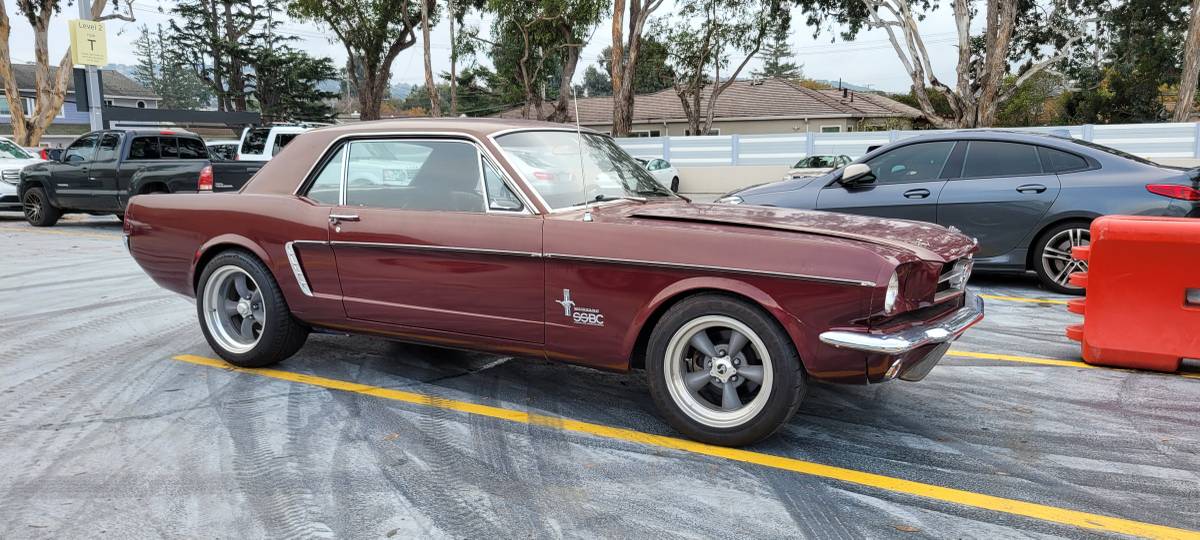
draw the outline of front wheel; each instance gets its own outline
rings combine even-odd
[[[674,192],[678,192],[679,186],[679,179],[678,177],[674,177],[671,181],[671,191]]]
[[[655,327],[650,338],[646,363],[650,389],[657,408],[674,428],[692,438],[707,443],[730,446],[751,444],[772,435],[788,421],[798,409],[806,388],[805,374],[791,340],[773,319],[756,306],[731,297],[719,295],[700,295],[683,300],[668,311]]]
[[[52,205],[44,190],[40,187],[32,187],[26,190],[22,198],[22,204],[25,217],[28,223],[36,227],[48,227],[56,224],[62,214],[61,210]]]
[[[1088,267],[1086,262],[1073,259],[1072,247],[1086,246],[1090,244],[1090,231],[1088,222],[1068,222],[1056,226],[1044,232],[1034,247],[1034,269],[1043,286],[1052,291],[1064,294],[1082,295],[1084,290],[1069,283],[1070,273],[1086,271]]]
[[[240,251],[230,251],[218,255],[207,264],[200,279],[197,294],[197,310],[205,338],[216,353],[231,364],[241,367],[262,367],[282,361],[297,352],[306,340],[308,331],[293,318],[277,284],[267,269],[257,258]]]

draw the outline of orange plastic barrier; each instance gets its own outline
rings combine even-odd
[[[1200,219],[1123,216],[1104,216],[1091,223],[1091,246],[1073,248],[1073,257],[1088,262],[1088,271],[1071,274],[1070,283],[1086,287],[1086,298],[1069,302],[1068,310],[1084,315],[1084,323],[1067,327],[1067,337],[1080,342],[1085,363],[1172,372],[1179,370],[1182,358],[1200,358]]]

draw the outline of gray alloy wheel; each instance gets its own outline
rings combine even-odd
[[[246,353],[255,347],[266,328],[267,316],[266,306],[260,287],[246,271],[236,265],[226,265],[216,269],[208,278],[202,298],[205,323],[210,333],[219,346],[229,352],[237,354]]]
[[[22,195],[22,204],[24,216],[29,224],[38,227],[46,227],[54,225],[61,216],[62,212],[50,204],[43,189],[39,187],[31,187]]]
[[[693,420],[706,426],[724,429],[740,427],[756,417],[766,405],[774,383],[774,376],[770,356],[762,339],[746,324],[725,315],[706,315],[691,320],[678,329],[670,339],[663,361],[670,396],[680,410]]]
[[[1088,228],[1070,227],[1059,231],[1053,234],[1045,244],[1040,255],[1041,274],[1061,288],[1070,291],[1077,291],[1081,289],[1069,283],[1070,273],[1087,271],[1088,266],[1086,262],[1073,259],[1071,249],[1077,247],[1090,245],[1090,232]]]

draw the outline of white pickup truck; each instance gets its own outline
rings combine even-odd
[[[297,136],[319,126],[307,124],[299,125],[282,125],[247,127],[243,131],[237,154],[237,161],[268,161],[293,139]]]

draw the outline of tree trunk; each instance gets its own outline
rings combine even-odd
[[[1189,120],[1193,108],[1200,72],[1200,0],[1193,0],[1191,4],[1190,22],[1185,45],[1183,71],[1179,87],[1179,92],[1173,118],[1177,122],[1185,122]]]
[[[985,57],[977,95],[974,99],[964,99],[970,106],[969,114],[964,114],[963,127],[990,127],[994,122],[1000,90],[1003,85],[1008,65],[1008,56],[1015,25],[1017,6],[1017,0],[988,0],[987,5],[986,36],[984,53]],[[965,73],[959,73],[959,78],[970,76]]]
[[[561,30],[566,40],[569,44],[564,46],[563,59],[563,66],[560,74],[559,93],[555,106],[548,118],[549,121],[562,123],[569,122],[571,118],[570,110],[572,94],[571,83],[573,75],[576,70],[581,51],[582,44],[569,43],[572,39],[570,27],[563,27]],[[577,117],[576,122],[581,121]]]
[[[625,104],[620,89],[624,88],[624,43],[623,30],[625,10],[625,0],[614,0],[613,17],[611,29],[610,74],[611,85],[613,92],[613,122],[611,134],[615,137],[627,136],[630,128],[621,121],[625,118],[625,111],[622,110]],[[635,3],[641,0],[630,0]]]
[[[440,101],[437,88],[434,82],[434,78],[431,63],[431,52],[429,18],[429,2],[434,0],[421,0],[421,17],[423,44],[423,50],[426,88],[429,95],[430,103],[430,115],[434,117],[441,117]]]

